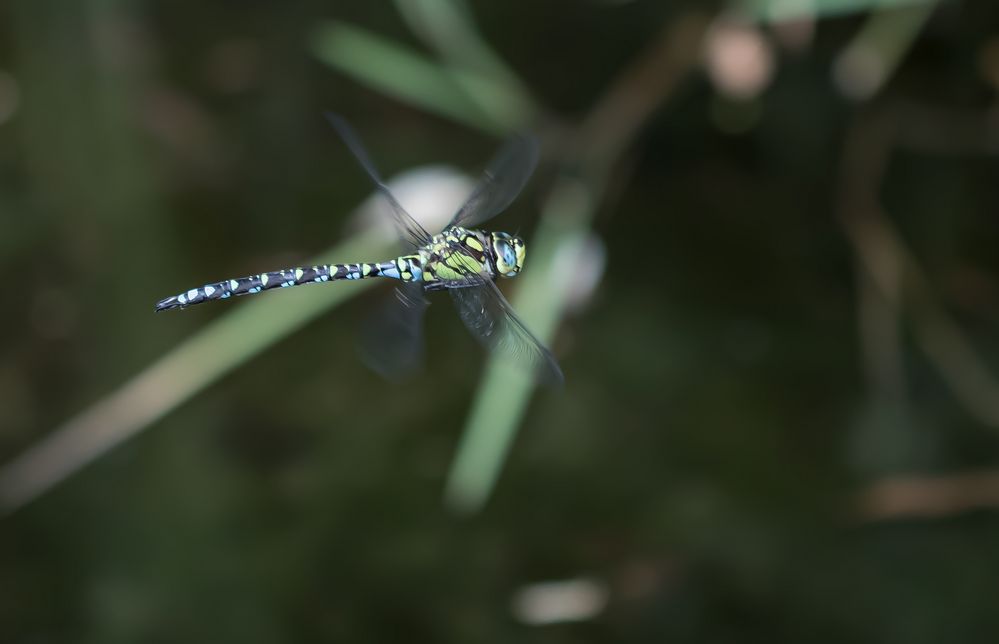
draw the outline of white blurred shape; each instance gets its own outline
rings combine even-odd
[[[756,27],[733,18],[722,16],[713,23],[705,39],[704,59],[708,75],[718,90],[729,97],[745,100],[753,98],[765,89],[773,77],[775,64],[773,48],[763,33]]]
[[[18,83],[13,76],[6,72],[0,70],[0,124],[4,123],[13,117],[17,110],[20,102],[20,92]]]
[[[553,261],[555,266],[549,274],[563,278],[557,287],[566,291],[566,309],[572,313],[577,313],[586,307],[602,277],[606,266],[606,252],[604,244],[596,235],[590,234],[584,237],[565,240],[556,250]]]
[[[451,219],[470,194],[475,183],[466,175],[449,166],[423,166],[400,173],[387,182],[390,191],[409,214],[431,234],[439,232]],[[374,192],[361,206],[356,217],[350,222],[349,229],[361,230],[374,227],[381,228],[389,239],[398,239],[399,232],[393,219],[391,208],[380,193]]]
[[[861,43],[857,43],[843,51],[834,63],[833,74],[834,81],[843,94],[850,98],[858,101],[867,99],[874,95],[884,82],[888,70],[886,62],[878,51]]]
[[[604,584],[589,578],[578,578],[569,580],[544,582],[527,585],[516,592],[512,600],[512,610],[515,617],[524,624],[539,625],[590,619],[600,614],[606,606],[608,599],[608,591]]]

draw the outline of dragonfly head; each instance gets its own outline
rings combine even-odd
[[[497,270],[499,274],[505,277],[512,277],[517,275],[523,267],[526,251],[526,247],[524,241],[521,237],[501,232],[491,233],[493,251]]]

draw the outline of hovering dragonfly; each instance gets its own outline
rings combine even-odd
[[[488,232],[473,228],[505,210],[519,194],[538,163],[538,144],[533,138],[518,136],[510,139],[491,161],[474,190],[444,229],[438,235],[431,235],[404,209],[385,184],[357,135],[342,117],[327,112],[327,118],[388,205],[405,248],[405,254],[385,261],[304,266],[210,283],[161,300],[156,305],[156,312],[275,289],[342,280],[355,280],[383,277],[400,281],[395,297],[365,329],[364,342],[367,362],[376,371],[388,377],[414,369],[423,354],[420,330],[429,292],[445,290],[451,295],[463,323],[477,340],[490,349],[512,357],[531,370],[535,379],[548,384],[560,384],[564,377],[552,353],[528,330],[494,282],[499,277],[512,278],[522,271],[527,250],[523,238],[503,232]]]

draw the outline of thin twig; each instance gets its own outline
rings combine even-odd
[[[923,132],[944,129],[949,113],[936,110],[915,109],[909,104],[876,106],[860,117],[851,130],[843,160],[840,221],[865,273],[878,288],[895,316],[902,308],[908,313],[916,341],[966,410],[984,424],[999,429],[999,382],[980,358],[963,332],[936,297],[918,260],[884,212],[877,195],[892,152],[900,143],[938,146],[943,139],[928,138]],[[888,369],[881,368],[885,360],[899,361],[898,347],[882,348],[877,333],[865,327],[864,348],[871,382],[880,382]],[[971,149],[970,141],[993,141],[996,136],[992,119],[980,116],[966,120],[959,143],[962,149]],[[976,137],[969,128],[973,123],[981,128]],[[893,364],[889,369],[894,374],[900,368]]]
[[[939,518],[977,509],[999,507],[999,471],[980,471],[938,476],[901,476],[886,478],[876,482],[863,491],[858,498],[858,510],[862,521],[880,521],[916,518]]]

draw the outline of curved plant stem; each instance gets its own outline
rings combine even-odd
[[[622,72],[571,138],[578,144],[563,162],[563,169],[544,206],[540,223],[532,241],[531,269],[520,278],[520,287],[512,303],[541,340],[550,343],[565,313],[566,279],[572,278],[557,268],[556,253],[574,251],[589,234],[590,223],[601,200],[607,178],[630,141],[654,111],[673,94],[681,80],[696,65],[708,19],[698,14],[680,19],[664,30],[659,39]],[[480,509],[491,493],[534,389],[526,374],[505,362],[500,356],[492,356],[481,381],[446,485],[445,502],[452,510],[469,514]],[[571,371],[566,378],[571,383]]]

